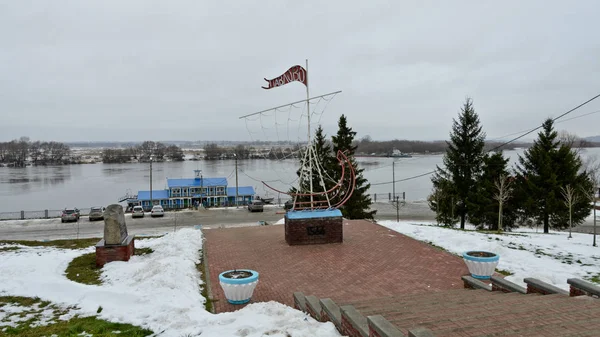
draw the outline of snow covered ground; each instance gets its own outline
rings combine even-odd
[[[0,296],[16,296],[37,297],[48,301],[68,312],[68,315],[97,316],[108,321],[133,324],[159,332],[161,337],[189,335],[206,337],[211,336],[340,336],[332,323],[319,323],[302,312],[275,302],[255,303],[235,312],[214,315],[204,309],[205,300],[200,293],[201,279],[195,265],[199,262],[199,251],[202,247],[202,231],[186,228],[159,238],[136,240],[136,248],[151,247],[154,253],[132,257],[129,262],[112,262],[103,268],[101,286],[86,285],[68,280],[64,271],[72,259],[83,254],[93,252],[93,248],[75,250],[40,247],[20,247],[20,249],[0,251]],[[8,311],[22,311],[26,309],[6,306],[0,308],[0,318],[9,315]],[[43,319],[50,320],[47,315],[42,315]]]
[[[529,277],[536,278],[554,285],[563,289],[568,290],[567,278],[574,278],[588,279],[594,277],[600,277],[600,247],[592,247],[592,234],[573,233],[570,240],[567,232],[560,232],[552,231],[548,234],[536,233],[536,229],[524,228],[514,232],[500,235],[475,232],[472,226],[467,227],[467,231],[439,227],[434,224],[426,222],[409,222],[379,221],[378,224],[421,241],[430,242],[460,256],[466,251],[473,250],[484,250],[493,252],[500,255],[500,261],[497,269],[508,271],[514,274],[505,279],[524,286],[523,279]]]

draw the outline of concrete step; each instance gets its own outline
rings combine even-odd
[[[475,331],[501,331],[509,329],[518,328],[532,324],[536,326],[540,325],[548,324],[547,315],[554,319],[560,318],[556,315],[552,315],[540,307],[523,305],[515,308],[504,308],[503,310],[489,311],[468,317],[464,318],[463,317],[448,319],[448,322],[452,323],[454,327],[448,328],[444,331],[440,331],[440,328],[435,321],[428,327],[436,331],[436,335],[445,336],[452,336],[461,333],[469,333],[476,336]]]
[[[372,308],[383,308],[389,306],[394,306],[401,305],[409,307],[419,304],[419,305],[427,303],[435,304],[436,303],[450,302],[456,299],[462,299],[467,296],[471,298],[479,298],[491,295],[493,293],[483,290],[471,290],[462,289],[458,290],[448,291],[446,295],[439,293],[423,293],[414,295],[406,296],[382,297],[384,298],[371,299],[363,301],[357,301],[349,304],[354,306],[358,310]]]
[[[437,327],[430,328],[433,330],[436,337],[465,336],[536,336],[540,335],[557,336],[564,336],[568,334],[573,334],[577,336],[582,333],[587,332],[595,332],[597,337],[600,333],[600,323],[594,321],[594,315],[598,316],[598,310],[586,311],[581,314],[573,312],[553,313],[534,311],[527,313],[514,313],[510,319],[504,319],[494,320],[495,316],[469,326],[463,326],[459,323],[457,327],[452,328],[440,329]]]
[[[378,303],[382,301],[389,301],[393,302],[402,301],[408,303],[415,301],[419,301],[425,298],[435,299],[436,298],[446,298],[454,296],[462,296],[465,291],[482,292],[484,291],[482,290],[454,289],[455,290],[439,291],[425,293],[407,294],[403,294],[391,296],[385,296],[369,299],[363,300],[347,301],[340,304],[343,305],[352,305],[356,307],[363,305],[367,305],[371,303]]]
[[[600,307],[597,305],[579,301],[560,295],[547,295],[532,301],[524,302],[518,305],[510,305],[494,309],[485,309],[471,310],[467,308],[466,310],[454,311],[446,315],[430,315],[426,317],[404,317],[400,319],[388,318],[390,322],[401,328],[404,333],[412,327],[425,327],[431,329],[437,337],[448,336],[476,336],[480,333],[489,333],[493,331],[497,333],[507,330],[525,327],[529,324],[542,325],[552,322],[567,323],[569,319],[583,311],[590,319],[599,312]]]
[[[560,302],[568,298],[561,295],[534,296],[529,300],[511,296],[511,300],[489,303],[484,300],[480,302],[450,307],[449,309],[439,308],[439,310],[433,309],[430,311],[424,310],[417,312],[402,313],[398,314],[392,312],[381,314],[387,319],[401,329],[407,329],[422,326],[431,329],[445,322],[448,328],[458,327],[461,325],[456,322],[465,321],[469,321],[473,319],[477,322],[498,316],[502,313],[509,314],[516,312],[527,312],[537,310],[542,306],[549,305],[556,302]],[[502,319],[504,317],[498,317],[493,320]]]
[[[396,316],[405,315],[418,316],[422,314],[450,312],[467,308],[474,310],[478,308],[492,308],[498,306],[503,306],[509,303],[519,303],[523,301],[523,297],[538,297],[542,295],[536,295],[532,296],[519,294],[509,294],[493,293],[489,293],[485,296],[470,297],[468,293],[461,298],[457,298],[446,301],[415,303],[409,306],[400,305],[394,306],[388,306],[380,308],[364,308],[360,310],[362,314],[369,315],[374,312],[378,311],[385,316]]]
[[[518,336],[600,336],[600,301],[587,297],[571,297],[560,294],[547,295],[494,292],[483,290],[459,289],[448,291],[386,297],[350,302],[339,305],[329,299],[319,299],[314,296],[305,296],[301,293],[294,293],[295,305],[303,307],[315,318],[334,322],[337,328],[352,336],[368,336],[367,317],[373,317],[373,321],[378,322],[378,328],[396,331],[394,335],[399,334],[410,335],[410,330],[421,328],[427,329],[436,337],[462,336],[467,337]]]

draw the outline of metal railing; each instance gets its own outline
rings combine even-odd
[[[372,199],[371,197],[372,202],[376,202],[393,201],[397,198],[404,201],[406,200],[406,193],[404,192],[397,192],[394,196],[394,194],[390,192],[391,193],[381,193],[371,194]]]
[[[14,220],[37,219],[41,219],[60,218],[63,210],[39,210],[27,211],[21,210],[23,211],[11,212],[0,212],[0,220]],[[89,215],[90,208],[79,209],[81,216],[85,216]]]
[[[22,211],[10,212],[0,212],[0,221],[5,220],[43,219],[60,218],[63,210],[34,210],[30,211],[20,210]],[[400,192],[393,195],[393,193],[383,193],[371,194],[371,198],[372,202],[394,201],[395,197],[397,197],[401,200],[405,200],[406,192]],[[181,210],[186,209],[194,209],[194,204],[189,205],[174,205],[170,206],[166,205],[162,205],[165,211]],[[230,207],[234,207],[236,206],[235,202],[222,202],[216,205],[210,205],[206,208]],[[272,201],[271,205],[277,205],[282,206],[289,199],[285,198],[277,198]],[[83,208],[79,210],[81,216],[88,216],[91,208]],[[237,206],[247,206],[250,201],[239,201]],[[150,211],[151,207],[144,207],[146,211]]]

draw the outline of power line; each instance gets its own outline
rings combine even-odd
[[[285,185],[291,185],[292,184],[300,178],[297,177],[292,181],[288,183],[289,182],[284,182],[284,181],[280,179],[272,180],[267,181],[258,179],[253,177],[249,175],[244,171],[240,169],[238,169],[239,171],[247,177],[254,181],[262,183],[268,183],[279,182]]]
[[[559,121],[555,124],[557,124],[572,120],[591,115],[593,114],[600,113],[600,109],[595,111],[591,112],[573,117]],[[503,138],[519,134],[523,132],[527,132],[532,130],[533,129],[525,129],[527,130],[522,130],[517,132],[505,135],[499,137],[495,137],[490,139],[491,141],[496,140],[503,139]],[[537,126],[533,131],[534,130],[538,128]]]
[[[388,184],[392,184],[396,182],[400,182],[414,179],[433,174],[437,170],[433,170],[422,174],[406,178],[399,180],[384,182],[376,183],[372,183],[371,186],[384,185]],[[487,151],[488,153],[496,150],[517,140],[522,138],[531,133],[544,126],[542,124],[534,129],[529,130],[525,133],[521,135],[499,145]],[[600,94],[595,96],[584,102],[551,120],[555,121],[563,117],[585,105],[600,97]],[[570,119],[582,117],[587,115],[581,115]],[[589,113],[589,115],[593,113]]]

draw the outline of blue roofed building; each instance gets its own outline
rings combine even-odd
[[[155,206],[160,204],[164,208],[187,208],[195,206],[197,204],[202,204],[208,207],[223,207],[236,205],[236,187],[228,186],[227,178],[204,178],[199,170],[195,170],[195,178],[171,179],[167,179],[167,189],[161,190],[153,190],[150,197],[150,191],[139,191],[137,199],[145,209],[151,208],[151,198]],[[237,186],[237,193],[238,198],[237,205],[245,205],[254,200],[254,188],[250,186]]]

